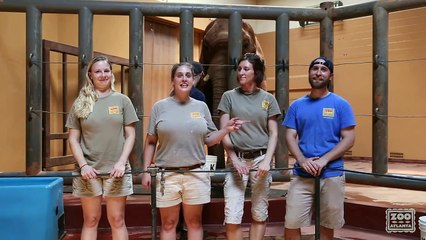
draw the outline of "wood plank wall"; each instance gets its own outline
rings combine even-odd
[[[394,156],[402,156],[406,160],[426,160],[426,153],[422,151],[424,139],[426,132],[426,99],[423,92],[426,87],[426,82],[423,74],[426,62],[426,29],[423,24],[426,20],[426,7],[398,12],[390,13],[389,20],[389,143],[388,151]],[[371,140],[372,81],[372,17],[361,18],[334,22],[334,38],[335,50],[334,54],[335,72],[335,92],[343,96],[351,102],[357,119],[357,140],[352,152],[353,156],[370,157],[372,144]],[[290,35],[290,102],[308,92],[309,88],[307,73],[307,67],[310,61],[319,54],[319,25],[313,25],[302,28],[292,29]],[[275,70],[273,66],[275,62],[275,32],[257,35],[265,53],[266,61],[269,66],[267,70],[268,90],[275,91]]]

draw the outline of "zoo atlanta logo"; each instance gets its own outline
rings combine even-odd
[[[415,210],[412,208],[408,208],[406,209],[386,209],[386,232],[391,233],[397,233],[408,232],[412,233],[416,231],[415,224]]]

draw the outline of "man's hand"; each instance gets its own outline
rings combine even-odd
[[[320,174],[320,173],[318,165],[313,162],[318,159],[320,159],[317,157],[313,157],[309,158],[305,158],[297,160],[301,167],[308,173],[313,176],[316,176]]]
[[[326,165],[327,165],[328,161],[325,159],[321,157],[316,159],[313,162],[313,163],[316,167],[317,171],[317,175],[313,175],[315,176],[319,176]]]

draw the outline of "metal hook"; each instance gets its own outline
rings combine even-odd
[[[282,59],[284,60],[280,60],[278,63],[278,66],[280,66],[282,71],[286,72],[286,69],[288,69],[289,65],[288,59]]]
[[[28,63],[30,67],[34,64],[34,63],[33,59],[34,55],[33,53],[29,53],[28,59]]]
[[[380,109],[381,108],[377,107],[374,109],[373,117],[378,118],[380,117],[379,113]]]
[[[33,108],[31,107],[29,107],[28,121],[31,121],[32,119]]]
[[[238,64],[238,60],[235,58],[231,58],[231,62],[230,60],[232,67],[233,70],[237,70]]]
[[[86,56],[85,54],[82,54],[80,61],[81,61],[81,66],[84,67],[87,65]]]
[[[379,59],[381,58],[380,57],[377,53],[374,57],[374,63],[378,66],[385,66],[384,61]]]
[[[135,68],[136,68],[140,67],[140,63],[139,62],[138,57],[136,54],[133,58],[134,60],[133,64],[130,65],[133,66]]]

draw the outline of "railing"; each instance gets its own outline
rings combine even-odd
[[[381,186],[402,188],[401,187],[413,190],[426,191],[426,176],[421,176],[411,177],[404,175],[377,174],[351,170],[345,169],[332,169],[337,170],[344,171],[346,180],[353,179],[353,176],[361,177],[365,180],[365,184],[374,185],[382,183]],[[144,173],[149,173],[151,177],[151,187],[150,191],[151,201],[151,212],[152,234],[151,238],[154,240],[157,239],[157,227],[158,218],[156,202],[157,175],[167,172],[185,173],[189,172],[194,174],[199,173],[214,173],[214,177],[213,182],[223,182],[225,173],[233,172],[236,170],[228,169],[206,170],[163,170],[157,167],[151,167],[146,171],[140,171],[124,172],[127,174],[138,175]],[[320,177],[315,177],[315,195],[314,199],[315,219],[315,240],[320,240],[320,198],[319,194],[320,184]],[[5,177],[55,177],[72,178],[82,176],[77,172],[46,172],[46,174],[33,176],[7,174],[0,174],[0,178]],[[269,170],[275,178],[290,178],[290,172],[295,168],[274,168]],[[98,174],[98,176],[106,176],[110,175],[106,173],[104,174]],[[283,171],[287,171],[287,174],[279,173]],[[250,171],[256,171],[254,168]]]
[[[373,53],[374,57],[373,72],[373,92],[372,109],[376,109],[373,115],[373,162],[373,172],[382,174],[387,172],[388,120],[388,91],[387,87],[388,69],[388,16],[391,12],[426,6],[425,0],[398,1],[382,0],[335,8],[332,1],[320,4],[321,9],[256,6],[239,6],[191,4],[139,3],[125,2],[93,1],[22,0],[2,0],[0,4],[0,12],[26,12],[27,82],[27,88],[31,89],[27,97],[26,116],[27,121],[26,144],[26,174],[33,175],[39,174],[42,170],[43,153],[42,146],[43,131],[42,124],[43,120],[38,111],[42,106],[42,77],[43,71],[38,63],[42,62],[41,18],[44,13],[79,14],[79,44],[78,49],[79,83],[83,81],[87,63],[93,53],[93,15],[129,15],[130,34],[129,39],[130,58],[129,81],[130,89],[133,89],[130,95],[139,116],[143,116],[143,100],[141,96],[144,87],[140,83],[143,73],[142,64],[143,60],[142,51],[143,34],[141,30],[145,16],[168,16],[180,18],[180,60],[191,60],[193,55],[193,17],[210,18],[229,18],[229,64],[233,65],[241,52],[235,51],[242,48],[241,35],[242,19],[259,19],[275,21],[276,29],[276,58],[276,89],[281,90],[276,92],[276,98],[284,114],[289,104],[288,96],[289,84],[289,21],[314,21],[320,23],[320,54],[333,60],[333,21],[368,16],[373,16]],[[279,142],[275,156],[277,167],[288,166],[288,153],[285,144]],[[234,83],[235,69],[231,68],[228,81],[230,87]],[[136,136],[136,143],[142,143],[143,131]],[[279,133],[279,138],[284,140],[284,129],[280,126]],[[142,119],[137,125],[138,131],[143,125]],[[141,157],[141,152],[139,148],[137,157]],[[333,90],[332,82],[329,90]],[[380,103],[374,100],[380,98]]]

